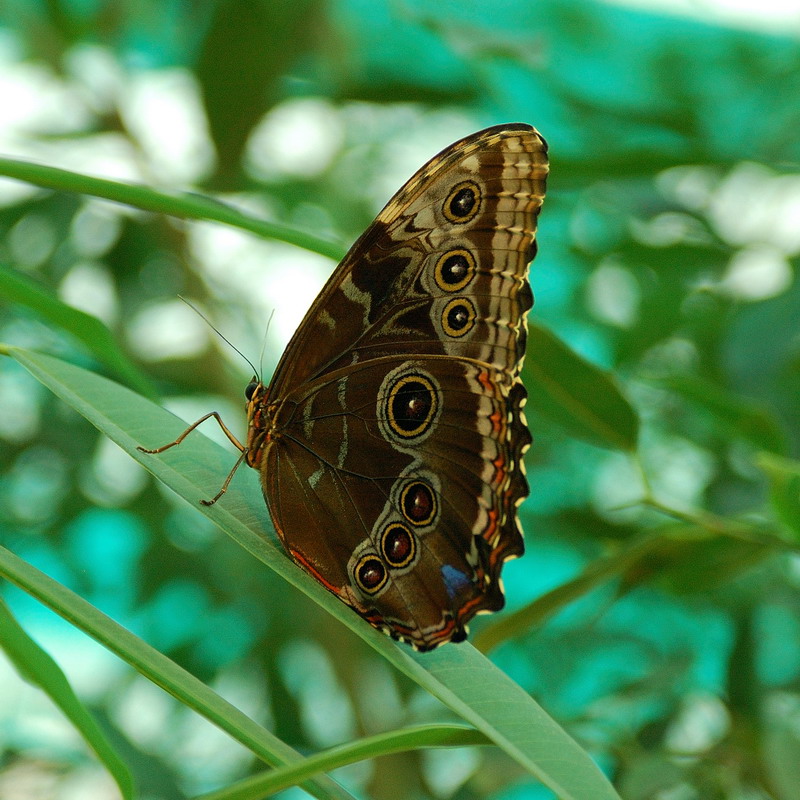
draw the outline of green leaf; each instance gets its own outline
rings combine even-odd
[[[125,661],[144,676],[227,733],[268,764],[279,765],[297,762],[302,758],[298,753],[222,698],[185,670],[65,587],[47,576],[0,545],[0,575],[43,603]],[[352,796],[329,778],[319,778],[305,784],[303,788],[320,800],[353,800]]]
[[[707,594],[726,585],[751,568],[781,551],[781,539],[770,534],[759,536],[754,530],[752,539],[744,538],[737,529],[733,521],[729,530],[713,533],[698,525],[679,523],[663,528],[658,544],[624,572],[622,589],[629,590],[644,583],[654,583],[677,594]]]
[[[790,531],[794,541],[800,542],[800,462],[784,458],[768,453],[760,453],[757,458],[757,464],[769,478],[771,504],[776,516]]]
[[[286,555],[271,532],[265,531],[266,515],[255,472],[240,470],[223,499],[212,507],[198,507],[227,534],[369,644],[389,662],[445,704],[503,750],[563,800],[618,800],[618,795],[586,753],[521,688],[468,643],[444,646],[429,654],[418,654],[378,633],[296,565]],[[56,359],[11,347],[7,353],[192,505],[216,493],[234,461],[234,456],[196,431],[180,445],[158,456],[146,455],[136,450],[137,445],[152,447],[174,440],[186,426],[181,420],[113,382]]]
[[[303,780],[321,772],[328,772],[349,764],[390,754],[431,747],[458,747],[491,744],[483,735],[472,729],[461,726],[431,725],[421,725],[411,728],[387,732],[335,747],[307,758],[302,763],[272,770],[267,773],[256,775],[220,790],[206,794],[194,800],[257,800],[297,784]]]
[[[134,797],[134,788],[131,774],[127,766],[113,748],[90,713],[79,700],[61,669],[51,656],[34,641],[17,622],[5,602],[0,598],[0,644],[19,673],[26,681],[42,689],[72,723],[105,766],[117,784],[123,797],[130,800]]]
[[[676,375],[661,379],[657,382],[680,394],[688,400],[710,412],[713,421],[726,432],[746,439],[758,447],[769,451],[784,454],[787,448],[785,434],[769,409],[755,401],[737,396],[715,384],[698,376]]]
[[[795,692],[773,690],[765,699],[763,705],[760,744],[762,762],[776,800],[796,800],[798,786],[800,786],[800,700]]]
[[[620,591],[627,591],[645,582],[657,580],[674,592],[687,593],[706,592],[725,584],[741,573],[781,550],[786,545],[776,536],[765,532],[763,536],[753,535],[752,539],[743,538],[734,521],[729,529],[712,532],[698,524],[670,524],[640,536],[616,552],[589,564],[579,575],[547,592],[525,606],[487,625],[474,638],[475,647],[484,652],[540,626],[566,606],[610,580],[620,578]]]
[[[169,194],[156,191],[147,187],[98,178],[38,164],[6,158],[0,158],[0,174],[46,188],[83,194],[102,198],[145,210],[187,219],[210,220],[240,228],[266,238],[285,242],[331,258],[338,261],[344,252],[341,245],[288,226],[264,221],[245,214],[215,199],[191,193]]]
[[[541,415],[563,426],[571,436],[602,447],[631,451],[636,448],[639,423],[637,414],[622,393],[610,374],[582,358],[546,329],[529,322],[528,329],[528,354],[524,365],[523,376],[529,397],[528,408]]]
[[[153,400],[159,395],[148,379],[128,357],[119,346],[110,330],[97,318],[65,304],[52,295],[50,291],[27,276],[4,265],[0,265],[0,296],[7,300],[30,308],[52,324],[77,338],[98,361],[105,365],[131,387]]]
[[[487,652],[502,643],[544,624],[546,620],[577,599],[611,579],[620,575],[660,545],[661,536],[657,534],[648,534],[630,544],[619,552],[589,565],[581,574],[544,594],[525,606],[486,626],[475,636],[474,645],[483,652]]]
[[[273,105],[286,98],[285,75],[298,61],[302,61],[316,42],[326,10],[320,0],[297,0],[291,3],[254,3],[249,0],[218,0],[212,5],[213,13],[204,28],[202,45],[196,63],[196,75],[201,87],[209,126],[217,155],[217,162],[214,180],[216,186],[237,187],[241,184],[242,154],[252,130]]]

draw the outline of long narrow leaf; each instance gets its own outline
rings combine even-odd
[[[762,469],[769,479],[771,504],[776,517],[786,526],[788,538],[796,544],[800,541],[800,461],[780,457],[773,454],[764,452],[759,454],[757,458],[757,464]]]
[[[328,772],[349,764],[390,754],[431,747],[458,747],[490,744],[486,737],[472,729],[461,726],[425,725],[376,735],[335,747],[305,759],[302,763],[279,768],[252,777],[218,791],[205,794],[195,800],[258,800],[301,782],[321,772]]]
[[[587,754],[523,690],[469,644],[449,645],[428,654],[417,654],[379,634],[299,568],[288,557],[265,527],[266,515],[254,471],[239,471],[222,501],[200,509],[238,543],[311,598],[383,655],[386,659],[488,737],[564,800],[618,800],[617,794]],[[186,424],[145,399],[108,380],[52,358],[10,347],[7,352],[52,390],[186,500],[194,504],[216,492],[230,468],[233,456],[196,431],[179,446],[155,457],[137,452],[136,445],[151,447],[173,440]]]
[[[143,675],[230,735],[268,764],[279,765],[299,761],[302,756],[211,690],[195,677],[65,587],[50,578],[6,549],[0,546],[0,576],[10,581],[46,605],[120,657]],[[314,796],[325,800],[352,800],[352,796],[330,779],[320,778],[303,785],[305,789]]]
[[[75,727],[105,766],[117,784],[124,799],[131,800],[134,796],[133,779],[127,766],[110,744],[95,720],[77,697],[63,672],[51,656],[34,641],[17,622],[7,605],[0,598],[0,645],[23,678],[44,691]]]
[[[525,606],[487,626],[475,638],[475,646],[483,652],[487,652],[508,639],[541,625],[550,617],[572,602],[611,578],[620,575],[634,563],[659,545],[660,535],[645,535],[620,552],[592,564],[581,574],[544,594]]]
[[[115,373],[130,387],[154,400],[158,395],[152,384],[121,349],[110,330],[97,318],[65,304],[53,295],[48,289],[10,267],[0,264],[0,298],[26,307],[34,311],[53,325],[77,338],[96,359]]]
[[[156,191],[147,187],[98,178],[35,163],[0,157],[0,175],[30,183],[46,188],[83,194],[98,197],[145,210],[187,219],[210,220],[247,230],[265,238],[286,242],[337,260],[343,255],[343,249],[340,245],[286,225],[267,222],[245,214],[215,199],[189,193],[171,194]]]

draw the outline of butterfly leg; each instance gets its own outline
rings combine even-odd
[[[227,492],[229,485],[234,475],[246,457],[247,451],[243,450],[233,467],[226,478],[220,490],[212,499],[208,500],[201,499],[200,503],[205,506],[212,506]]]
[[[137,445],[137,450],[149,454],[158,454],[163,452],[170,448],[179,444],[185,439],[188,434],[209,418],[214,417],[225,434],[231,442],[240,452],[244,453],[246,449],[231,432],[223,422],[218,412],[214,411],[203,416],[192,424],[172,442],[155,449],[147,449]]]
[[[156,449],[147,449],[137,445],[139,451],[149,454],[159,454],[181,443],[187,435],[208,419],[212,417],[216,419],[220,427],[230,441],[240,452],[240,456],[225,480],[219,492],[210,500],[200,500],[201,504],[208,506],[215,504],[226,492],[235,473],[246,457],[248,451],[231,432],[223,422],[218,412],[214,411],[203,416],[191,425],[173,441]]]

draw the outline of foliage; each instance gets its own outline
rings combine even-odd
[[[6,29],[7,79],[23,89],[33,111],[0,123],[0,173],[27,183],[0,182],[0,340],[9,344],[0,363],[1,574],[25,592],[5,584],[0,616],[3,648],[19,673],[48,693],[95,750],[125,794],[132,774],[141,796],[165,798],[215,790],[214,797],[258,797],[298,781],[314,796],[398,797],[519,798],[615,796],[583,752],[592,754],[625,800],[756,797],[793,800],[800,784],[800,607],[796,564],[800,535],[800,289],[795,209],[800,185],[785,165],[797,163],[797,41],[572,0],[476,5],[307,0],[290,4],[222,0],[204,3],[117,3],[113,15],[100,5],[16,4],[15,23]],[[268,374],[292,325],[284,309],[310,300],[343,243],[354,239],[393,190],[435,150],[483,125],[516,120],[534,123],[551,143],[552,170],[532,278],[537,297],[525,369],[533,443],[527,466],[532,495],[521,510],[529,552],[505,570],[509,611],[476,622],[470,643],[418,657],[374,632],[290,563],[270,537],[254,474],[237,476],[222,503],[203,510],[196,501],[215,492],[235,457],[198,434],[160,458],[144,457],[133,448],[168,441],[181,424],[151,403],[94,373],[103,373],[193,419],[216,406],[233,428],[248,368],[173,299],[183,294],[255,362],[271,309],[277,309],[263,358]],[[0,796],[34,760],[44,772],[77,774],[92,758],[82,744],[30,743],[21,719],[8,717],[0,765]],[[80,629],[176,699],[151,696],[131,671],[105,665],[87,686],[86,664],[99,663]],[[224,741],[196,723],[201,717],[226,731]],[[40,613],[40,602],[68,619],[70,627]],[[468,747],[439,759],[435,746]],[[131,455],[173,490],[149,480]]]

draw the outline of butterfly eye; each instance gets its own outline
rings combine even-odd
[[[259,385],[259,381],[255,378],[249,382],[244,391],[245,396],[248,401],[250,401]]]

